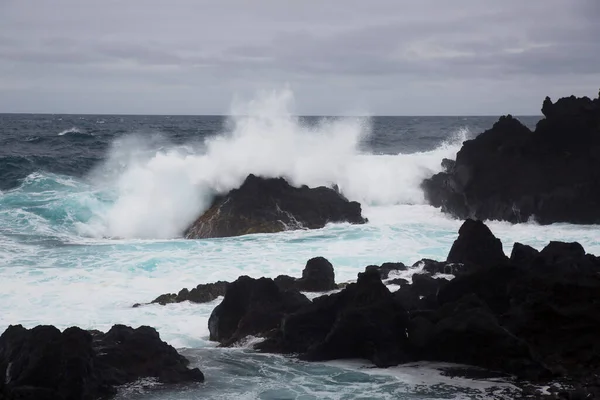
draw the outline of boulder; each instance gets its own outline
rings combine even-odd
[[[331,263],[326,258],[321,257],[309,259],[302,273],[302,277],[296,281],[294,286],[297,290],[311,292],[319,292],[328,291],[336,289],[334,269]]]
[[[321,292],[330,291],[338,288],[335,282],[335,275],[333,266],[328,260],[322,257],[316,257],[309,260],[302,272],[302,277],[297,279],[286,275],[280,275],[273,280],[277,286],[283,290],[293,289],[306,292]]]
[[[545,118],[539,121],[533,132],[510,115],[501,117],[492,127],[475,138],[464,142],[453,165],[447,161],[443,161],[444,171],[423,181],[422,187],[429,203],[459,218],[474,218],[484,220],[504,220],[517,223],[526,221],[533,217],[541,224],[559,222],[600,224],[600,98],[594,99],[572,97],[559,99],[555,104],[548,97],[544,102],[542,110]]]
[[[368,221],[361,216],[361,207],[359,203],[349,201],[342,195],[333,189],[325,187],[310,188],[306,186],[295,188],[282,178],[263,178],[250,174],[240,187],[231,191],[227,194],[215,198],[210,208],[199,217],[185,232],[185,237],[191,239],[226,237],[244,235],[254,233],[271,233],[296,229],[319,229],[332,222],[347,222],[355,224],[363,224]]]
[[[467,219],[459,229],[459,235],[453,244],[447,258],[447,262],[452,263],[459,263],[467,266],[480,267],[485,267],[508,264],[509,260],[504,253],[501,241],[495,237],[488,227],[483,222],[470,219]]]
[[[217,341],[224,346],[232,345],[249,335],[263,336],[272,329],[278,328],[284,315],[291,313],[311,303],[306,297],[295,290],[281,290],[272,279],[265,278],[255,279],[246,276],[242,276],[227,286],[224,300],[212,311],[209,321],[210,340]]]
[[[300,358],[313,361],[350,358],[362,358],[370,360],[376,365],[382,367],[396,364],[408,360],[406,331],[407,321],[407,313],[394,300],[392,295],[382,282],[376,270],[359,274],[357,282],[349,285],[341,292],[314,299],[313,303],[285,317],[276,334],[256,347],[260,350],[274,352],[300,354]]]
[[[198,368],[188,369],[189,362],[172,347],[161,340],[158,333],[152,328],[143,326],[135,329],[121,325],[115,325],[106,333],[85,331],[76,327],[68,328],[62,332],[53,326],[38,326],[29,330],[17,324],[8,328],[0,337],[0,372],[4,384],[0,391],[0,398],[11,398],[28,400],[51,399],[80,399],[87,400],[104,398],[115,394],[118,386],[133,382],[143,378],[154,378],[163,383],[203,382],[204,378],[202,373]]]

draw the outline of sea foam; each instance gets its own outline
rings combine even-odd
[[[423,179],[440,170],[440,160],[455,154],[465,137],[466,132],[458,132],[454,139],[429,152],[392,155],[379,155],[361,152],[361,145],[370,135],[371,130],[369,118],[325,118],[314,124],[305,124],[293,114],[293,95],[289,90],[278,92],[266,92],[255,100],[232,108],[232,116],[225,126],[225,131],[202,142],[175,146],[160,137],[139,134],[125,136],[115,141],[105,163],[93,172],[92,176],[96,185],[112,193],[115,202],[108,207],[98,211],[96,216],[80,233],[93,236],[132,238],[172,238],[180,236],[187,226],[206,209],[215,193],[223,193],[240,186],[244,179],[251,173],[265,177],[284,177],[293,185],[308,185],[312,187],[336,184],[347,197],[367,205],[424,204],[423,193],[419,186]]]

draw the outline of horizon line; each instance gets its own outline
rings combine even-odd
[[[503,114],[395,114],[397,115],[389,114],[356,115],[326,114],[293,114],[292,117],[309,117],[324,118],[331,117],[354,118],[389,117],[499,117],[509,115],[516,117],[543,117],[543,114],[521,114],[505,113]],[[231,117],[236,115],[228,114],[152,114],[130,113],[66,113],[36,112],[0,112],[0,115],[43,115],[66,116],[145,116],[168,117]],[[250,114],[236,116],[251,116]]]

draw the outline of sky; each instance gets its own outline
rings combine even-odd
[[[209,0],[0,0],[0,112],[159,114],[228,114],[233,101],[251,100],[259,91],[290,89],[294,92],[295,113],[317,115],[538,115],[545,95],[554,99],[573,94],[597,97],[600,83],[600,0]]]

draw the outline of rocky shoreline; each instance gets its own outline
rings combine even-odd
[[[591,395],[598,394],[597,379],[600,369],[600,259],[585,252],[578,243],[551,242],[541,252],[516,242],[509,258],[504,254],[501,243],[481,221],[466,220],[445,262],[422,260],[422,272],[413,275],[411,284],[401,284],[397,291],[391,292],[381,280],[380,268],[369,267],[358,276],[358,280],[337,293],[321,296],[311,301],[293,288],[280,288],[273,279],[241,277],[229,285],[222,303],[214,309],[209,322],[211,339],[223,346],[231,346],[249,336],[265,338],[254,347],[259,351],[292,355],[304,360],[315,361],[351,358],[369,359],[376,367],[386,367],[414,361],[438,361],[475,366],[515,376],[525,387],[527,382],[546,384],[553,381],[575,382],[588,387],[577,389]],[[437,272],[451,272],[456,276],[451,280],[436,276]]]
[[[471,366],[513,377],[523,390],[520,398],[600,399],[600,257],[588,254],[579,243],[551,242],[540,251],[516,242],[509,257],[504,253],[502,243],[481,220],[492,219],[521,223],[532,218],[543,224],[558,222],[600,224],[600,99],[570,97],[556,101],[545,99],[542,110],[545,117],[532,132],[510,115],[501,118],[491,129],[464,143],[455,160],[442,160],[444,171],[425,180],[422,185],[428,202],[445,212],[465,220],[445,261],[424,259],[410,267],[398,262],[366,266],[353,283],[336,283],[334,266],[322,256],[309,259],[300,277],[253,278],[244,275],[232,282],[207,283],[161,295],[147,304],[204,303],[223,297],[207,321],[211,340],[224,347],[235,346],[252,337],[255,351],[285,355],[308,361],[364,358],[380,368],[421,361],[441,362]],[[154,328],[115,325],[106,333],[72,327],[62,331],[50,325],[28,329],[17,325],[9,327],[0,338],[0,400],[102,399],[114,396],[119,386],[148,377],[167,384],[204,382],[204,374],[164,341]],[[214,238],[297,229],[318,229],[331,222],[366,223],[359,203],[350,201],[334,188],[295,188],[282,178],[265,178],[249,175],[241,187],[214,199],[212,206],[185,231],[186,239]],[[560,383],[566,388],[544,395],[535,386]],[[409,280],[398,277],[397,272],[414,271]],[[309,300],[307,292],[322,294]]]
[[[308,361],[362,358],[381,368],[418,361],[433,361],[473,366],[514,377],[523,391],[523,398],[593,398],[600,393],[600,258],[587,253],[579,243],[551,242],[540,251],[519,243],[514,243],[510,257],[504,253],[501,241],[481,221],[465,220],[445,261],[421,260],[411,267],[398,262],[367,266],[354,283],[336,284],[333,266],[323,257],[308,260],[301,279],[281,276],[274,279],[243,276],[226,285],[223,300],[212,312],[209,322],[210,339],[226,347],[244,343],[248,337],[263,339],[252,346],[256,351],[282,354]],[[567,385],[571,390],[544,395],[531,388],[553,382]],[[397,277],[397,272],[415,271],[410,281]],[[309,300],[303,293],[310,291],[329,293]],[[210,284],[197,287],[211,288]]]
[[[600,258],[586,253],[579,243],[550,242],[541,252],[516,242],[509,257],[504,254],[502,244],[483,222],[466,219],[445,261],[423,260],[410,267],[400,263],[367,266],[354,283],[336,285],[333,265],[321,257],[309,260],[300,279],[280,275],[275,279],[243,276],[230,283],[203,284],[192,290],[159,297],[154,303],[167,304],[173,301],[202,301],[223,295],[223,300],[212,312],[209,322],[210,339],[222,346],[236,346],[250,337],[263,339],[252,346],[256,351],[281,354],[309,361],[362,358],[381,368],[419,361],[443,362],[477,367],[514,377],[523,391],[522,398],[546,398],[585,399],[600,395]],[[70,328],[62,332],[53,327],[41,326],[29,330],[19,326],[11,326],[0,338],[0,373],[7,377],[0,388],[1,399],[96,399],[114,395],[117,386],[145,377],[152,377],[163,383],[203,382],[204,376],[198,369],[188,369],[187,361],[161,339],[154,328],[115,326],[107,333]],[[534,388],[555,382],[570,388],[543,395]],[[397,277],[397,273],[415,269],[410,281]],[[325,293],[311,300],[302,294],[310,291]],[[467,370],[456,374],[470,376]]]

